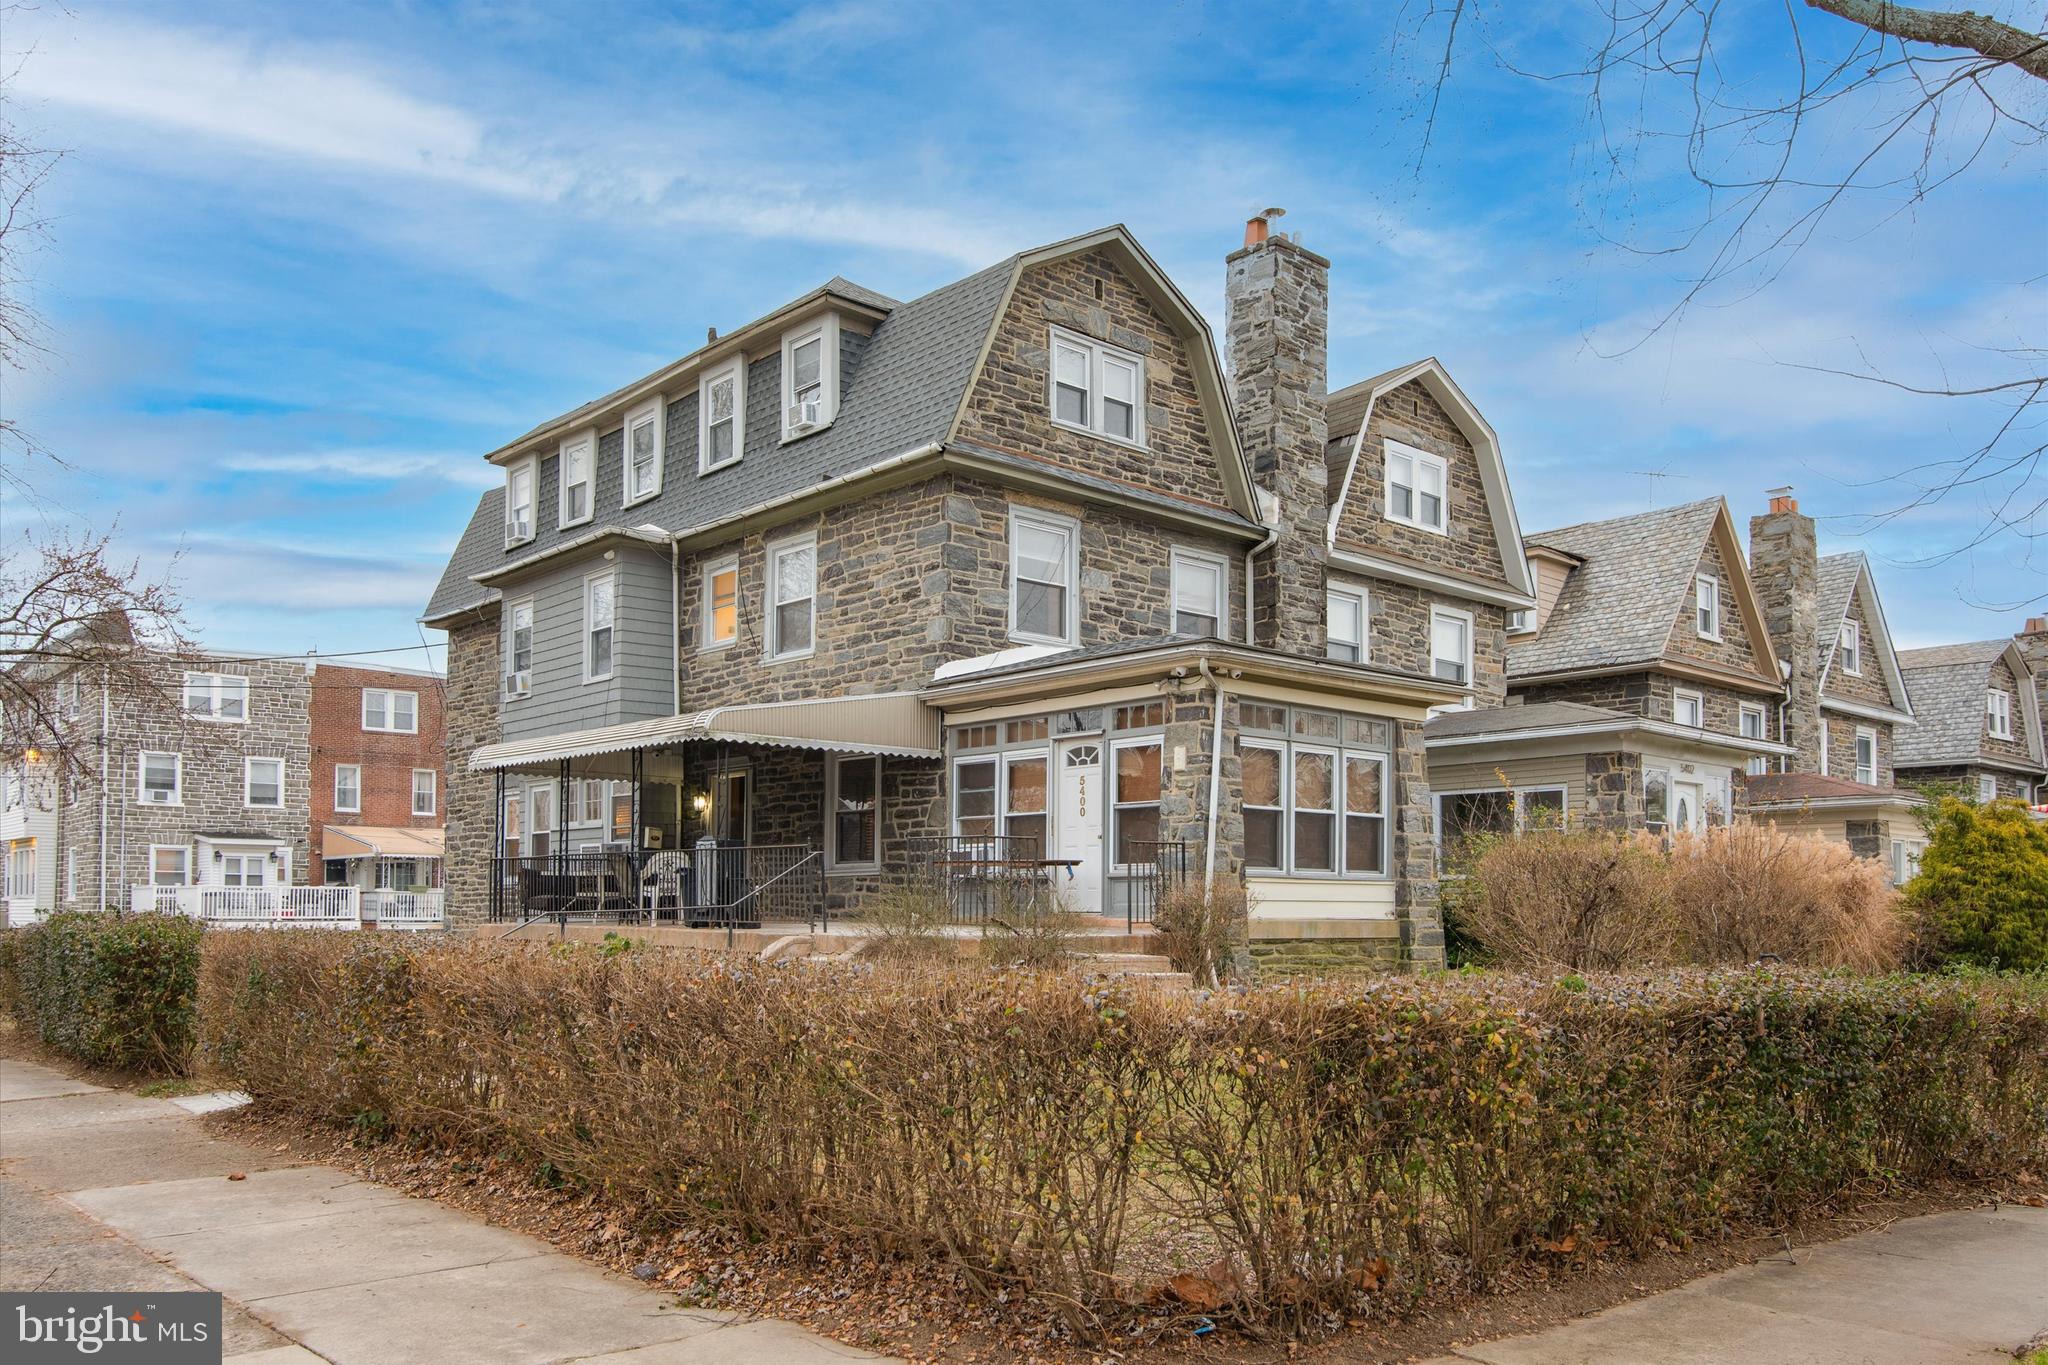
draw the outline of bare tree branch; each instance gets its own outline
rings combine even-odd
[[[1803,0],[1809,6],[1899,40],[1968,51],[2006,63],[2039,79],[2048,80],[2048,39],[1971,11],[1949,12],[1913,8],[1880,0]]]

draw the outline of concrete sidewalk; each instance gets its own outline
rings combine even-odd
[[[1467,1346],[1424,1365],[1679,1365],[1995,1365],[2013,1365],[2014,1350],[2048,1330],[2048,1211],[2019,1205],[1923,1216],[1831,1243],[1807,1246],[1538,1333]]]
[[[0,1057],[0,1287],[17,1290],[213,1290],[223,1294],[227,1358],[254,1365],[325,1360],[350,1365],[430,1358],[438,1363],[605,1362],[609,1365],[719,1365],[769,1361],[829,1365],[872,1357],[784,1322],[677,1308],[671,1296],[608,1274],[534,1239],[322,1166],[303,1165],[206,1132],[193,1114],[204,1103],[148,1099],[79,1082],[50,1068]]]

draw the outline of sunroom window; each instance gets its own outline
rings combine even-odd
[[[1388,829],[1386,768],[1392,731],[1385,720],[1245,700],[1240,723],[1241,796],[1247,867],[1255,872],[1372,877],[1386,875]]]

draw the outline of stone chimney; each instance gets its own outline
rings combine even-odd
[[[2015,639],[2021,653],[2033,673],[2039,712],[2048,724],[2048,617],[2037,616],[2028,618],[2022,630],[2016,634]]]
[[[1814,773],[1820,772],[1820,721],[1818,701],[1817,549],[1814,519],[1801,513],[1789,487],[1769,490],[1769,512],[1749,520],[1749,570],[1772,646],[1786,672],[1788,697],[1784,712],[1784,733],[1777,737],[1797,750],[1796,757],[1787,760],[1787,771]]]
[[[1295,235],[1274,232],[1270,223],[1284,211],[1271,208],[1247,221],[1243,247],[1226,258],[1226,359],[1231,396],[1239,432],[1257,484],[1276,501],[1280,538],[1255,560],[1252,641],[1257,644],[1320,658],[1325,653],[1324,534],[1326,523],[1328,260],[1300,246]]]

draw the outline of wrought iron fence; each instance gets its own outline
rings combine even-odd
[[[1131,849],[1140,856],[1128,866],[1124,893],[1127,927],[1152,923],[1162,897],[1191,876],[1193,845],[1179,841],[1131,841]]]
[[[1054,895],[1054,876],[1064,864],[1040,857],[1040,840],[1030,836],[958,835],[921,837],[904,840],[902,846],[910,877],[944,896],[951,920],[979,925],[1021,901],[1034,901]]]
[[[722,843],[681,850],[615,850],[599,853],[560,853],[495,859],[489,912],[493,921],[519,923],[540,921],[634,923],[734,930],[758,928],[765,922],[801,922],[822,927],[826,917],[821,857],[811,846]]]

